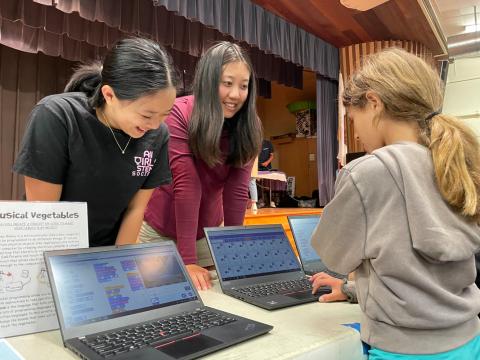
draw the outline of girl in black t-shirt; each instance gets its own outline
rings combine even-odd
[[[26,197],[28,201],[78,201],[87,202],[89,223],[90,246],[131,243],[136,240],[146,206],[154,188],[171,181],[167,155],[168,132],[163,122],[171,110],[175,97],[175,81],[173,69],[169,56],[161,46],[150,40],[138,38],[127,38],[116,43],[106,56],[103,64],[96,63],[79,67],[66,86],[65,93],[49,96],[41,100],[32,111],[19,155],[16,160],[13,170],[25,176]]]

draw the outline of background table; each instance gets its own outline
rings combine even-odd
[[[288,216],[309,215],[321,215],[324,209],[318,208],[261,208],[256,212],[252,212],[250,208],[246,212],[244,220],[244,225],[262,225],[281,224],[289,240],[289,241],[297,256],[298,254],[290,225],[288,221]]]
[[[267,334],[212,354],[204,358],[211,360],[242,360],[247,358],[251,360],[292,359],[362,360],[363,358],[359,333],[340,324],[360,321],[361,312],[358,306],[346,303],[311,303],[274,311],[267,311],[222,294],[216,279],[214,289],[200,292],[201,297],[206,305],[273,325],[274,329]],[[6,339],[26,360],[43,360],[80,359],[63,347],[60,332],[57,330]]]
[[[287,187],[287,182],[286,173],[279,171],[258,171],[257,175],[251,176],[257,179],[258,186],[263,189],[267,189],[269,194],[268,202],[264,200],[266,206],[270,206],[272,201],[272,191],[285,191]]]

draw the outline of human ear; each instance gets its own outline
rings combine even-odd
[[[377,111],[379,110],[381,111],[383,107],[383,104],[380,98],[375,92],[371,91],[367,91],[365,96],[369,105],[373,108],[372,109]]]
[[[114,100],[116,97],[114,91],[112,87],[108,85],[103,85],[101,89],[102,94],[107,104],[111,104]]]

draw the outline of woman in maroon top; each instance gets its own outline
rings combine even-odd
[[[169,152],[169,160],[174,183],[156,189],[147,207],[139,241],[151,241],[168,238],[174,240],[196,287],[200,289],[208,289],[211,285],[208,271],[203,267],[214,263],[199,263],[197,253],[206,252],[203,227],[226,225],[242,225],[248,198],[248,185],[253,161],[259,152],[262,139],[262,127],[256,113],[256,85],[252,66],[246,54],[238,45],[228,42],[221,42],[208,49],[199,61],[193,84],[193,96],[182,97],[177,99],[169,116],[165,122],[170,131]]]

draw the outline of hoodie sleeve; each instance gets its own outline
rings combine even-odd
[[[340,173],[336,183],[336,189],[334,197],[324,209],[319,223],[312,236],[312,245],[328,269],[342,274],[346,274],[355,270],[361,263],[365,256],[365,246],[367,226],[366,225],[366,216],[363,202],[352,175],[348,169],[343,169]]]

